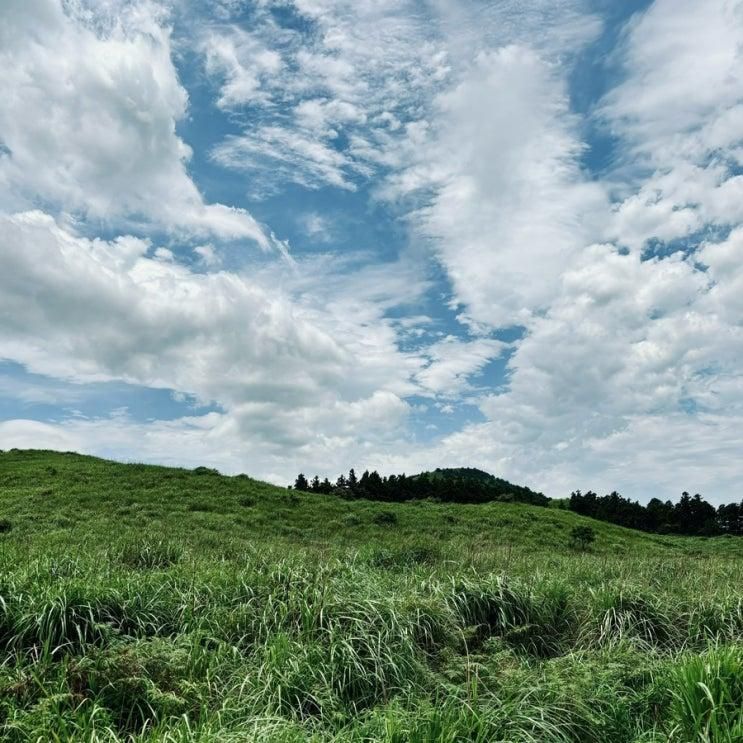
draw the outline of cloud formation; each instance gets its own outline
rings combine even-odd
[[[743,6],[738,0],[655,0],[643,12],[605,15],[579,0],[463,3],[445,0],[424,7],[408,0],[299,0],[202,4],[115,0],[105,3],[6,0],[0,17],[0,356],[50,379],[44,400],[60,379],[80,385],[117,380],[210,404],[209,412],[142,420],[121,409],[93,418],[10,419],[0,423],[0,445],[48,445],[153,461],[205,463],[283,481],[307,467],[330,476],[353,465],[399,472],[438,466],[479,466],[561,497],[575,487],[619,488],[632,497],[672,497],[683,489],[700,490],[713,502],[737,496],[743,410],[743,59]],[[34,399],[22,381],[0,385],[20,406]],[[602,65],[588,62],[607,39],[617,39]],[[288,262],[286,236],[300,232],[302,249]],[[279,251],[235,251],[235,239]],[[594,154],[610,164],[591,169]]]
[[[119,380],[133,384],[179,390],[208,403],[216,402],[226,411],[236,434],[263,435],[272,447],[292,448],[321,436],[371,436],[376,426],[393,428],[408,408],[399,395],[407,385],[406,365],[418,363],[397,352],[392,331],[379,314],[351,315],[354,304],[373,306],[342,291],[323,312],[283,291],[233,272],[198,273],[157,254],[150,255],[148,242],[131,237],[108,241],[81,238],[40,211],[0,218],[0,257],[6,269],[0,281],[0,337],[6,354],[33,372],[77,382]]]
[[[68,212],[109,226],[146,223],[187,236],[214,235],[221,238],[248,239],[268,249],[271,241],[259,224],[243,209],[205,201],[186,169],[192,150],[177,134],[175,125],[187,115],[188,94],[181,84],[172,59],[171,41],[164,11],[153,4],[122,4],[113,9],[113,17],[67,12],[55,0],[9,0],[0,6],[0,98],[0,137],[5,155],[0,156],[0,192],[4,206],[17,209],[40,206]]]

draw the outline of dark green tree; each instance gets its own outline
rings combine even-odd
[[[300,473],[295,480],[294,489],[300,491],[309,491],[309,484],[304,474]]]

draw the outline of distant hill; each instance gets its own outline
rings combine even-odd
[[[471,496],[466,500],[481,502],[492,501],[511,501],[528,503],[535,505],[547,506],[550,499],[542,493],[495,476],[483,470],[467,467],[457,468],[440,468],[413,476],[416,479],[425,479],[433,484],[448,483],[452,492],[457,489]],[[449,500],[460,500],[455,497]]]
[[[440,468],[421,474],[426,474],[430,477],[435,477],[464,480],[462,479],[484,482],[490,482],[500,479],[487,472],[476,468],[466,467],[460,467],[456,468]]]
[[[332,494],[302,493],[255,480],[245,475],[226,476],[206,467],[187,469],[140,464],[125,464],[78,454],[36,450],[0,451],[0,524],[6,524],[0,543],[7,550],[14,542],[26,560],[30,542],[39,552],[69,555],[70,544],[111,549],[121,541],[145,538],[176,540],[198,555],[211,555],[228,549],[239,555],[263,543],[293,544],[297,549],[315,545],[360,548],[365,545],[394,547],[398,542],[431,538],[433,545],[447,544],[443,552],[478,539],[484,556],[500,559],[504,543],[531,558],[535,553],[572,555],[567,539],[573,526],[591,524],[598,536],[592,552],[597,555],[669,556],[728,553],[743,560],[743,544],[735,540],[706,540],[650,534],[587,518],[568,510],[539,508],[496,498],[475,507],[428,500],[400,503],[342,499]],[[427,472],[405,478],[410,481],[449,482],[467,494],[467,478],[448,473],[482,473],[468,468]],[[470,484],[483,477],[492,478],[494,491],[505,481],[485,473],[471,477]],[[530,489],[510,484],[507,493]],[[385,523],[389,513],[394,515],[394,529]]]
[[[334,484],[327,479],[321,481],[317,475],[310,481],[302,474],[298,475],[294,485],[295,490],[334,495],[347,499],[361,499],[390,502],[402,502],[428,499],[454,503],[483,503],[495,501],[526,503],[545,507],[550,501],[543,493],[534,491],[527,487],[514,484],[476,468],[437,468],[436,470],[409,476],[405,474],[382,476],[376,471],[364,471],[360,478],[351,470],[348,477],[341,475]]]

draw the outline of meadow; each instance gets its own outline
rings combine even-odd
[[[206,468],[188,470],[118,463],[72,454],[14,450],[0,454],[0,739],[4,741],[224,741],[441,743],[474,742],[568,743],[743,742],[743,538],[693,538],[647,534],[588,519],[565,510],[510,503],[467,505],[423,501],[389,504],[281,489],[244,476],[226,477]],[[587,551],[571,547],[570,532],[576,525],[591,525],[597,538]]]

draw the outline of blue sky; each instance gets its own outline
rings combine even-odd
[[[129,460],[212,466],[287,483],[299,470],[333,477],[350,467],[409,472],[437,466],[477,466],[560,497],[575,489],[619,490],[641,500],[697,490],[713,501],[739,499],[743,443],[743,3],[729,0],[537,0],[533,3],[438,0],[224,0],[209,4],[186,0],[6,0],[0,12],[0,445],[73,449]]]

